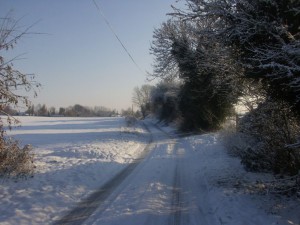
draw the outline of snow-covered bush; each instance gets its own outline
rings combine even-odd
[[[29,176],[33,174],[35,166],[34,167],[33,160],[32,147],[29,145],[27,145],[22,148],[20,147],[18,142],[12,139],[5,140],[2,136],[0,139],[0,176],[7,177],[13,177],[20,178]]]
[[[299,142],[300,128],[298,117],[294,116],[290,106],[284,102],[272,101],[269,100],[264,103],[259,105],[256,109],[250,112],[239,121],[237,129],[236,139],[240,139],[239,144],[234,144],[230,147],[238,152],[238,150],[243,163],[247,169],[257,171],[266,170],[273,171],[274,173],[297,174],[300,169],[300,149],[297,145],[292,148],[290,146]]]
[[[236,125],[234,124],[225,124],[227,125],[223,127],[220,133],[220,137],[225,147],[227,148],[229,155],[236,157],[242,157],[242,156],[246,150],[247,148],[248,150],[249,146],[254,146],[256,142],[247,135],[243,134],[239,132],[236,132]]]

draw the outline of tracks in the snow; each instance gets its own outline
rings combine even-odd
[[[181,224],[181,220],[183,207],[183,198],[181,182],[180,171],[178,160],[178,156],[180,155],[177,148],[177,152],[174,154],[177,154],[176,166],[175,169],[173,185],[172,189],[172,193],[171,212],[171,216],[169,221],[169,225],[179,225]],[[155,124],[155,128],[159,130],[171,139],[173,139],[178,138],[174,135],[172,135],[166,132],[161,128]],[[180,134],[177,136],[184,136],[184,134]]]
[[[171,207],[172,217],[171,216],[169,225],[180,225],[181,223],[182,204],[182,196],[179,171],[178,170],[178,166],[176,165],[174,180],[172,192],[172,203]]]
[[[142,152],[139,158],[134,161],[136,162],[131,163],[99,189],[94,192],[85,199],[78,203],[77,206],[62,218],[54,223],[53,225],[78,225],[82,224],[91,216],[93,212],[101,206],[104,202],[116,189],[132,172],[139,164],[145,157],[151,149],[151,144],[153,141],[153,137],[147,126],[145,124],[145,130],[149,131],[150,137],[148,142],[146,146]]]
[[[128,175],[135,169],[138,164],[138,162],[136,162],[129,165],[118,174],[112,179],[109,181],[98,190],[93,193],[85,199],[83,201],[79,202],[77,206],[61,219],[60,220],[55,222],[54,224],[57,225],[68,224],[77,225],[81,224],[92,215],[92,214],[104,201],[119,185],[119,184],[123,182]]]

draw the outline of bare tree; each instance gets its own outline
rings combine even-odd
[[[139,107],[142,113],[143,118],[145,118],[145,117],[150,110],[151,90],[152,92],[153,86],[149,85],[143,85],[139,88],[140,87],[135,87],[134,90],[132,100],[135,105]]]
[[[8,105],[15,107],[22,105],[29,106],[30,104],[29,97],[25,95],[19,94],[21,93],[33,91],[33,95],[37,96],[36,89],[40,87],[40,83],[36,82],[34,74],[25,74],[14,68],[14,61],[20,57],[16,57],[11,59],[4,58],[5,52],[12,50],[21,38],[28,34],[30,27],[22,31],[22,27],[18,25],[20,21],[12,18],[10,13],[3,17],[0,18],[0,111],[5,114],[2,110]],[[8,114],[9,122],[10,123],[12,122],[12,118]],[[1,121],[1,126],[3,125]]]

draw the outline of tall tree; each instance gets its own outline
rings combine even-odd
[[[176,75],[183,83],[179,96],[179,107],[183,121],[183,129],[196,129],[209,130],[217,128],[225,119],[241,92],[240,87],[236,78],[240,73],[233,61],[230,59],[227,48],[219,44],[216,39],[209,38],[206,34],[199,35],[198,29],[202,29],[203,25],[189,21],[182,21],[170,20],[162,24],[161,29],[156,29],[154,33],[154,40],[151,49],[152,54],[156,57],[155,66],[155,76],[171,79]],[[176,74],[165,73],[165,71],[176,64]]]

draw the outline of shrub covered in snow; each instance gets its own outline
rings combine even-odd
[[[258,108],[250,112],[239,121],[237,128],[237,132],[229,143],[230,149],[241,157],[243,163],[247,169],[255,171],[273,171],[274,173],[297,174],[300,169],[300,147],[294,144],[299,142],[300,129],[299,122],[296,116],[294,116],[290,107],[284,102],[266,101],[265,103],[259,105]]]
[[[31,153],[32,147],[29,145],[27,145],[22,148],[20,147],[18,142],[12,139],[5,140],[2,136],[0,139],[0,176],[7,177],[15,177],[20,178],[32,175],[35,167],[33,163],[33,154]]]

